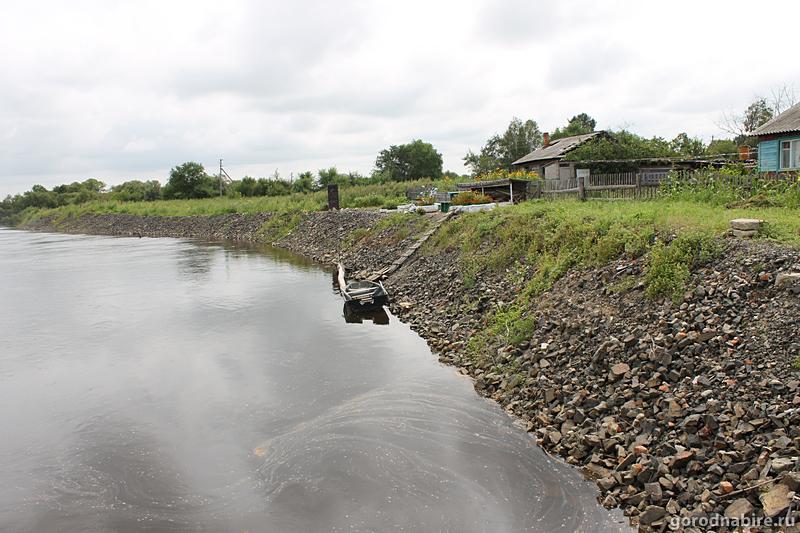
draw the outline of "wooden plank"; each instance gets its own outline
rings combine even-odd
[[[338,275],[337,279],[339,284],[340,290],[344,293],[346,285],[345,276],[345,269],[342,263],[338,263]]]

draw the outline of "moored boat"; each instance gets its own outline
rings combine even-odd
[[[344,299],[346,304],[357,306],[361,308],[376,307],[381,307],[388,303],[388,294],[383,284],[379,281],[375,282],[369,281],[354,281],[346,282],[344,273],[345,271],[343,266],[339,263],[339,281],[340,291]]]

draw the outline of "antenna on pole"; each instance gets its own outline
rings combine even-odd
[[[230,184],[234,181],[232,179],[224,169],[223,166],[223,159],[219,159],[219,176],[218,174],[219,181],[219,191],[221,197],[224,193],[224,184],[226,183]]]

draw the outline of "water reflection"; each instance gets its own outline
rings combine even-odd
[[[344,302],[343,313],[346,323],[355,324],[362,324],[365,320],[371,322],[376,325],[388,325],[390,320],[388,315],[384,307],[365,309],[360,309],[355,306]]]
[[[419,531],[623,531],[622,519],[595,504],[596,489],[576,471],[546,456],[527,434],[518,430],[498,406],[478,398],[469,381],[437,363],[424,341],[396,319],[383,327],[345,327],[341,321],[342,299],[330,291],[328,272],[284,252],[193,243],[177,240],[43,235],[0,230],[0,425],[6,432],[0,442],[0,532],[252,531],[410,530]]]

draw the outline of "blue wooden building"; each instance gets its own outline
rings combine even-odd
[[[800,171],[800,103],[783,112],[755,130],[752,134],[758,137],[758,166],[760,172],[773,172]]]

